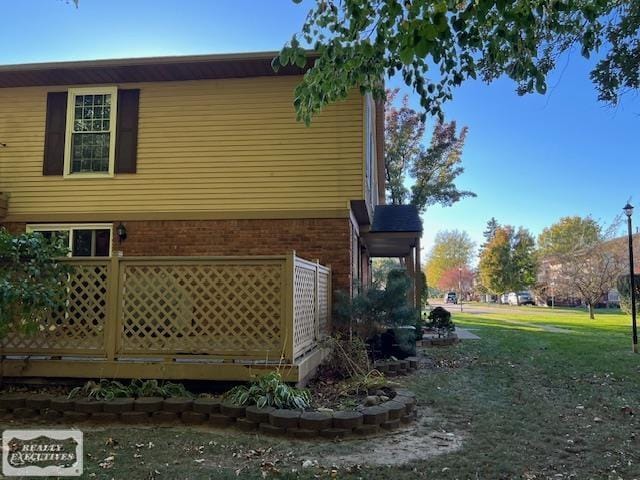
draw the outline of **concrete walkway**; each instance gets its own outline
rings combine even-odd
[[[458,339],[463,340],[479,340],[482,338],[477,335],[471,332],[470,330],[456,326],[454,333],[457,335]],[[438,338],[437,333],[428,333],[423,335],[423,339],[433,339]]]
[[[482,338],[477,335],[473,333],[469,330],[456,326],[455,331],[456,334],[460,340],[479,340]]]

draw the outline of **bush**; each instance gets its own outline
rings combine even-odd
[[[146,380],[135,379],[130,382],[129,388],[132,396],[141,397],[145,397],[158,396],[166,398],[173,397],[192,397],[192,394],[181,384],[170,382],[160,382],[154,379]]]
[[[421,340],[422,340],[424,332],[424,330],[427,326],[426,318],[426,313],[424,313],[423,316],[418,317],[414,325],[415,329],[415,337],[416,341]]]
[[[427,326],[436,330],[439,337],[448,336],[455,330],[455,324],[451,320],[451,313],[445,309],[441,307],[436,307],[429,313],[428,318],[430,321]]]
[[[64,309],[67,297],[68,278],[72,271],[70,266],[56,261],[56,257],[64,257],[69,251],[63,240],[49,241],[39,233],[27,233],[15,236],[8,233],[6,229],[0,227],[0,334],[10,326],[14,326],[26,332],[35,332],[43,320],[47,319],[51,312]]]
[[[117,381],[103,380],[97,382],[93,381],[86,382],[83,386],[72,389],[67,397],[74,398],[84,397],[95,400],[112,400],[116,398],[125,398],[131,396],[129,388]]]
[[[126,386],[120,382],[102,379],[97,382],[93,381],[86,382],[83,386],[72,389],[69,394],[69,398],[85,397],[90,399],[99,400],[112,400],[116,398],[157,396],[165,398],[174,397],[191,397],[193,396],[183,385],[170,382],[160,382],[154,379],[148,380],[144,380],[134,379]]]
[[[261,376],[251,382],[249,386],[239,386],[235,387],[225,394],[225,398],[234,404],[239,405],[255,405],[261,408],[268,407],[272,407],[284,409],[304,409],[309,407],[311,402],[311,397],[309,393],[306,389],[298,389],[284,383],[279,372],[272,372]]]
[[[388,275],[384,289],[375,284],[352,298],[347,292],[336,292],[334,307],[334,325],[337,330],[350,335],[354,334],[367,341],[376,334],[387,328],[409,325],[413,325],[417,319],[417,311],[407,304],[407,294],[412,282],[404,270],[391,270]]]

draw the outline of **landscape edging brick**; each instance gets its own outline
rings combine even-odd
[[[330,439],[343,438],[350,435],[366,436],[390,430],[413,421],[417,418],[415,393],[405,389],[397,389],[392,400],[377,406],[364,408],[362,412],[352,411],[340,411],[332,413],[316,412],[304,412],[294,410],[237,406],[218,402],[214,399],[198,399],[186,402],[182,399],[166,402],[161,398],[134,399],[122,398],[111,401],[90,401],[86,399],[70,399],[66,397],[48,397],[37,395],[32,401],[23,395],[10,395],[0,396],[0,402],[9,417],[24,418],[28,410],[29,419],[39,419],[59,423],[78,422],[148,424],[164,424],[175,420],[187,425],[206,424],[215,427],[233,426],[244,431],[259,431],[265,434],[286,436],[299,439],[306,439],[319,436]],[[42,408],[30,408],[25,405],[40,406]]]

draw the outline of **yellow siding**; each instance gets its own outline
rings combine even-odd
[[[296,121],[292,105],[292,93],[298,77],[280,77],[118,85],[122,88],[141,88],[137,174],[117,174],[114,178],[76,179],[42,175],[46,98],[47,91],[61,88],[22,88],[0,89],[0,143],[7,143],[7,148],[0,148],[0,192],[8,192],[10,197],[8,220],[52,215],[141,213],[222,212],[264,211],[266,217],[272,212],[298,210],[346,210],[349,200],[363,198],[363,118],[361,97],[356,93],[346,101],[328,108],[308,128]]]

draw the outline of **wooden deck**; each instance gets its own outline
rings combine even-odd
[[[295,252],[285,256],[227,257],[150,257],[76,258],[62,260],[75,266],[67,288],[66,308],[53,312],[40,326],[37,334],[8,333],[2,341],[2,375],[10,377],[160,378],[165,379],[246,380],[259,373],[279,366],[288,381],[301,381],[319,365],[324,355],[318,343],[328,327],[331,308],[331,273],[330,268],[296,257]]]

